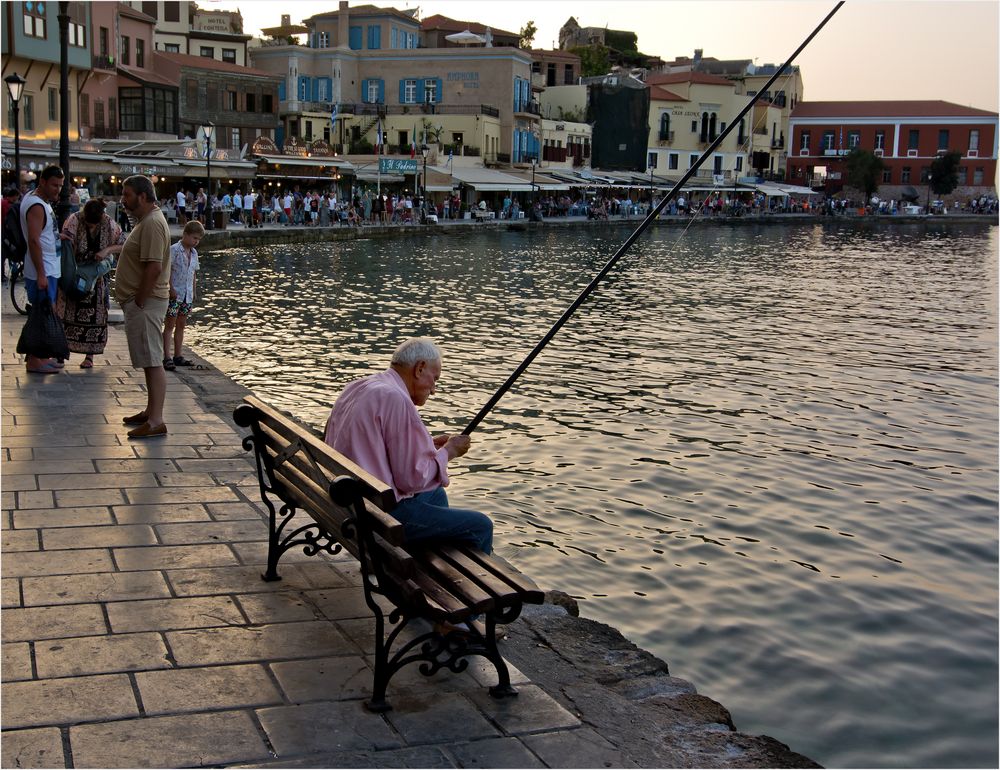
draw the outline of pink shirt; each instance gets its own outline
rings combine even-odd
[[[445,448],[435,449],[432,437],[424,425],[400,375],[391,369],[350,383],[335,403],[326,426],[325,441],[332,447],[393,488],[397,501],[450,483],[447,471],[448,453]]]

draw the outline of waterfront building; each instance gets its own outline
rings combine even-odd
[[[787,69],[771,88],[760,96],[750,114],[750,125],[748,131],[750,165],[759,177],[767,179],[782,179],[786,176],[788,127],[791,113],[797,104],[804,99],[804,86],[800,67],[793,65]],[[781,65],[769,64],[757,65],[750,59],[721,60],[703,55],[703,49],[695,49],[693,57],[681,56],[663,65],[664,74],[696,72],[722,77],[733,82],[736,95],[744,98],[740,110],[747,100],[760,92]]]
[[[420,23],[412,13],[366,5],[351,8],[342,0],[338,10],[305,19],[307,45],[266,44],[251,50],[252,66],[282,77],[279,95],[281,124],[275,141],[280,145],[291,136],[302,144],[323,138],[341,151],[362,152],[377,144],[378,125],[382,125],[382,145],[394,152],[413,155],[423,142],[439,142],[445,152],[481,158],[484,163],[521,163],[538,154],[540,130],[539,104],[532,98],[530,52],[508,46],[425,47]],[[336,104],[336,129],[332,120]]]
[[[951,196],[962,199],[995,192],[998,146],[998,113],[941,101],[799,102],[790,117],[789,178],[793,183],[825,186],[827,192],[836,192],[844,186],[845,158],[855,147],[870,150],[886,164],[878,196],[898,199],[903,195],[926,194],[931,163],[936,157],[952,151],[960,152],[959,187]]]
[[[157,51],[200,56],[243,66],[247,64],[247,46],[251,36],[243,34],[243,20],[240,12],[199,8],[195,2],[172,0],[129,0],[128,5],[154,19],[156,23],[154,44]]]
[[[648,167],[658,174],[680,176],[691,167],[708,147],[727,128],[727,122],[739,113],[746,102],[741,95],[737,95],[734,83],[724,78],[695,71],[668,74],[654,74],[646,78],[651,100],[649,120]],[[742,119],[737,130],[733,131],[697,172],[698,177],[710,180],[714,183],[727,185],[746,173],[750,131],[749,116]]]
[[[26,142],[58,140],[60,132],[60,49],[58,15],[58,2],[10,2],[2,4],[4,34],[0,43],[4,76],[16,73],[26,80],[19,103],[19,127],[21,140]],[[80,84],[86,80],[91,70],[91,3],[71,2],[69,6],[69,41],[68,48],[69,80],[69,139],[78,139]],[[3,88],[6,107],[3,131],[5,136],[12,136],[13,109],[7,90]]]

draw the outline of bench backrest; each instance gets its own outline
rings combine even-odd
[[[253,396],[247,396],[233,414],[238,425],[251,428],[254,433],[244,441],[245,448],[254,448],[262,477],[266,477],[273,492],[286,502],[304,511],[357,557],[357,546],[353,532],[343,532],[344,523],[353,518],[354,513],[349,506],[336,504],[330,497],[331,484],[339,477],[348,476],[358,481],[357,489],[364,499],[368,526],[376,536],[392,547],[403,543],[403,526],[386,512],[395,505],[395,495],[390,487],[361,468],[303,427]]]

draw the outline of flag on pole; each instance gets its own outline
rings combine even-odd
[[[381,148],[383,137],[381,119],[379,116],[378,121],[376,139],[376,145],[375,149],[377,154],[381,154]]]
[[[416,129],[416,125],[414,125],[413,131],[411,137],[410,157],[415,159],[416,151],[416,144],[415,142],[417,130]]]
[[[339,106],[337,103],[333,103],[330,117],[332,126],[335,130],[336,126],[336,122],[338,117],[338,110]]]

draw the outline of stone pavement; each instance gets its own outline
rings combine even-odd
[[[2,767],[171,767],[221,765],[305,767],[606,767],[631,765],[614,747],[516,669],[511,672],[521,696],[496,702],[485,692],[492,675],[474,662],[467,673],[424,678],[413,668],[395,677],[388,691],[395,709],[382,716],[368,713],[361,704],[371,685],[370,639],[374,629],[353,560],[285,554],[281,583],[262,582],[266,532],[253,465],[231,423],[211,411],[182,378],[168,373],[165,438],[130,443],[120,420],[145,404],[143,374],[130,368],[122,328],[111,326],[109,346],[91,370],[79,370],[75,354],[60,375],[28,375],[14,349],[23,320],[5,307],[2,326]]]

